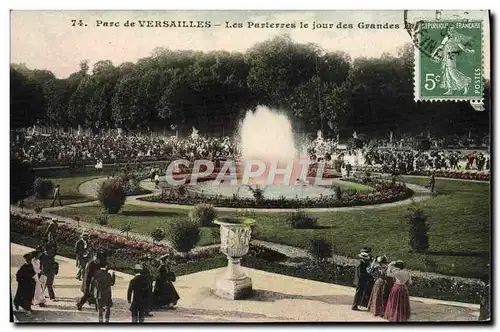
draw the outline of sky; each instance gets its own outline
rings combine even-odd
[[[344,51],[353,58],[362,57],[376,57],[384,53],[396,54],[400,47],[412,41],[404,27],[404,12],[400,10],[388,11],[190,11],[71,11],[11,11],[11,63],[23,63],[32,69],[46,69],[52,71],[57,77],[64,78],[77,71],[82,60],[89,60],[91,65],[100,60],[111,60],[115,66],[125,62],[135,62],[139,59],[149,56],[154,48],[159,47],[184,50],[188,49],[204,51],[220,50],[244,52],[256,43],[264,41],[277,35],[288,34],[294,41],[302,43],[316,43],[327,51]],[[443,11],[442,18],[458,18],[480,19],[484,21],[484,61],[485,77],[489,78],[490,37],[488,15],[486,11]],[[211,21],[212,28],[187,28],[139,27],[138,21],[162,21]],[[247,28],[247,22],[295,23],[297,28]],[[399,29],[358,29],[358,23],[390,24],[399,25]],[[435,11],[417,12],[412,10],[408,14],[410,21],[416,18],[435,18]],[[120,27],[96,27],[98,20],[105,22],[119,22]],[[313,22],[333,24],[333,28],[312,29]],[[243,23],[244,28],[225,28],[226,22],[235,23]],[[352,29],[336,29],[338,23],[354,25]],[[81,20],[85,26],[72,26],[72,20]],[[137,27],[125,27],[124,23],[128,20],[136,23]],[[300,22],[309,23],[309,28],[299,28]]]

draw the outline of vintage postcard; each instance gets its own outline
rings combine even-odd
[[[462,322],[491,323],[490,276],[492,267],[490,172],[492,163],[491,132],[490,11],[478,10],[184,11],[46,11],[11,10],[10,51],[10,245],[11,322],[20,323],[240,323],[368,322],[385,324],[420,322]]]

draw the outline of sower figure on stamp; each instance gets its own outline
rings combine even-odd
[[[136,264],[134,268],[135,275],[133,279],[130,281],[127,293],[127,301],[131,304],[130,309],[132,318],[132,322],[139,323],[145,322],[144,321],[145,310],[148,305],[149,299],[149,291],[150,285],[149,281],[142,273],[142,267],[140,264]]]
[[[356,290],[352,307],[352,310],[359,310],[358,306],[363,304],[362,302],[366,296],[369,296],[368,292],[371,292],[371,288],[369,291],[367,288],[369,280],[372,279],[367,270],[370,264],[370,260],[371,256],[365,252],[361,252],[358,256],[360,259],[360,261],[356,268],[354,283]]]
[[[94,274],[93,278],[94,290],[94,296],[96,300],[96,305],[98,313],[98,318],[100,323],[104,322],[103,321],[103,315],[105,311],[105,314],[104,320],[106,323],[110,321],[111,307],[113,306],[112,297],[112,286],[114,286],[116,278],[114,272],[110,273],[106,264],[104,262],[100,267]]]

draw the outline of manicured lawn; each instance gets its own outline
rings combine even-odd
[[[123,224],[127,222],[131,223],[133,232],[145,234],[149,234],[158,227],[163,228],[171,220],[179,218],[188,218],[188,210],[160,209],[154,209],[131,205],[125,205],[119,213],[115,215],[109,215],[108,226],[120,229]],[[87,222],[94,223],[96,216],[100,215],[102,211],[102,207],[98,206],[86,206],[75,208],[69,207],[65,209],[52,212],[59,215],[73,218],[77,216],[83,221]],[[201,238],[198,245],[206,245],[220,242],[220,236],[218,227],[203,227],[201,233]]]
[[[433,271],[445,274],[468,277],[481,277],[484,273],[484,267],[487,263],[490,250],[490,205],[489,184],[446,180],[436,180],[436,196],[417,204],[428,216],[430,248],[426,255],[411,252],[408,242],[408,228],[406,221],[408,206],[350,211],[314,213],[322,227],[314,229],[291,229],[286,219],[287,214],[265,213],[250,213],[257,221],[257,230],[256,237],[260,239],[304,248],[308,248],[311,240],[320,239],[333,243],[336,254],[355,257],[363,246],[371,247],[374,255],[385,254],[390,260],[401,259],[407,262],[411,269],[426,271]],[[132,222],[133,232],[148,233],[175,218],[188,216],[186,210],[166,209],[152,209],[136,206],[126,205],[119,215],[110,216],[109,226],[118,228],[125,222]],[[100,207],[66,208],[56,213],[66,216],[78,216],[83,220],[94,222],[95,218],[101,211]],[[202,228],[202,236],[199,246],[219,242],[218,228]],[[428,180],[424,178],[404,178],[408,182],[426,185]],[[219,213],[224,216],[229,213]]]
[[[85,196],[81,194],[78,190],[79,185],[85,182],[100,176],[96,175],[89,175],[85,176],[68,177],[58,178],[46,178],[50,180],[55,184],[59,184],[61,189],[61,200],[63,205],[79,203],[90,201],[94,200],[94,198]],[[25,206],[28,208],[32,208],[39,207],[43,208],[50,207],[52,202],[52,198],[43,199],[39,199],[32,197],[25,199]],[[55,205],[58,206],[59,203],[56,201]]]

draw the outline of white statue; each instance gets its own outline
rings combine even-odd
[[[322,131],[320,130],[318,130],[317,133],[317,139],[320,140],[321,139],[322,140],[323,139],[322,135]]]
[[[195,140],[198,139],[199,135],[198,136],[198,131],[193,125],[192,129],[191,138]]]

